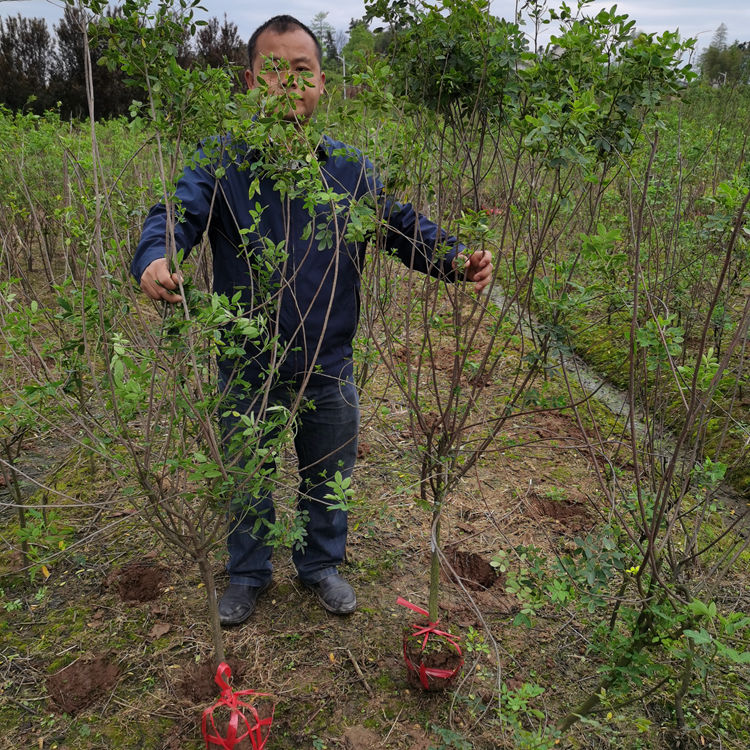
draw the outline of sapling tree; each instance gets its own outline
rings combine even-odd
[[[219,69],[182,70],[175,61],[175,42],[192,23],[192,7],[184,3],[179,18],[167,2],[151,12],[145,3],[129,3],[122,15],[103,18],[97,33],[108,28],[110,56],[103,63],[123,66],[128,77],[149,94],[147,100],[133,109],[142,115],[136,128],[157,144],[154,150],[159,190],[147,200],[163,200],[170,218],[165,254],[174,269],[183,267],[182,305],[157,311],[145,302],[127,274],[139,228],[132,218],[133,207],[114,199],[122,172],[111,174],[104,167],[99,138],[93,123],[96,96],[89,69],[91,172],[85,176],[87,232],[80,232],[79,217],[63,217],[65,232],[77,235],[79,275],[56,284],[52,298],[34,285],[26,285],[24,300],[45,322],[35,333],[35,362],[41,366],[33,381],[56,402],[66,438],[89,449],[169,546],[198,563],[208,599],[214,656],[218,662],[224,658],[212,566],[213,553],[226,537],[228,511],[240,516],[253,512],[241,500],[279,482],[275,462],[293,433],[294,416],[303,404],[303,391],[287,409],[267,406],[268,388],[288,352],[279,347],[270,294],[249,300],[208,293],[201,281],[206,264],[203,246],[183,268],[185,247],[178,253],[174,239],[174,223],[182,220],[181,207],[174,197],[175,178],[186,162],[220,180],[223,160],[241,158],[236,133],[256,139],[243,147],[265,144],[271,134],[280,143],[285,133],[279,117],[269,113],[262,128],[250,127],[260,99],[232,100],[230,72]],[[217,382],[216,357],[240,358],[248,347],[261,355],[273,350],[272,368],[265,387],[251,390],[238,372],[231,395]],[[270,283],[270,270],[284,249],[270,246],[245,258],[256,265],[260,286]],[[222,443],[216,426],[219,419],[233,413],[239,424]],[[237,414],[235,404],[242,389],[253,402],[253,412]],[[221,141],[206,143],[199,155],[193,154],[193,142],[214,133],[226,135]],[[272,175],[276,169],[280,190],[290,177],[273,161],[265,167]],[[302,161],[316,146],[308,137],[296,142]],[[88,44],[88,25],[84,21],[80,30],[85,48]],[[88,15],[101,12],[101,5],[90,4]],[[11,341],[8,356],[21,354]],[[45,420],[42,409],[33,416]],[[185,150],[184,137],[192,142]]]
[[[557,723],[562,732],[615,695],[626,701],[644,678],[656,685],[679,674],[674,699],[680,732],[684,727],[684,702],[697,663],[690,637],[674,650],[668,646],[696,627],[695,613],[702,611],[697,592],[710,590],[747,543],[733,536],[732,523],[715,539],[706,540],[705,523],[724,468],[704,452],[716,395],[735,381],[730,372],[742,372],[742,347],[748,324],[746,305],[733,305],[730,350],[721,361],[708,351],[706,338],[719,300],[733,298],[727,287],[746,204],[736,192],[730,223],[716,273],[702,276],[702,288],[709,286],[701,312],[703,333],[696,350],[686,354],[682,331],[670,306],[682,269],[691,267],[679,253],[677,234],[660,246],[655,182],[665,177],[655,172],[659,123],[652,125],[655,104],[678,90],[681,76],[690,74],[678,59],[683,46],[675,35],[626,37],[631,22],[614,11],[591,18],[565,16],[554,57],[520,74],[531,82],[540,73],[553,100],[561,87],[563,104],[556,114],[542,101],[543,117],[530,96],[527,123],[534,127],[523,138],[543,168],[556,167],[557,183],[542,178],[536,191],[548,207],[556,190],[564,197],[549,225],[551,237],[564,221],[578,190],[565,191],[565,170],[570,158],[580,166],[592,188],[589,202],[576,204],[588,223],[576,244],[558,234],[544,267],[546,274],[535,279],[531,300],[563,359],[577,344],[577,331],[607,319],[628,322],[628,420],[622,434],[634,469],[634,483],[626,491],[610,463],[610,485],[600,473],[602,491],[608,499],[611,523],[585,539],[576,540],[576,550],[552,563],[563,581],[538,582],[553,602],[567,601],[573,587],[586,592],[588,611],[610,607],[601,654],[607,666],[604,678],[586,698]],[[604,186],[620,179],[627,183],[631,201],[625,216],[603,217]],[[577,383],[568,393],[582,430],[593,420],[588,399],[579,400]],[[688,571],[716,546],[723,547],[719,562],[706,575],[693,577]],[[612,461],[605,436],[588,439],[593,462]],[[644,653],[660,644],[674,661],[672,672]],[[602,65],[578,66],[575,62],[593,42]],[[737,664],[745,657],[725,650],[728,632],[716,633],[717,649]],[[679,199],[666,221],[676,226],[681,209]],[[635,426],[638,407],[645,411],[645,430]],[[611,580],[622,580],[618,594],[611,598]],[[671,422],[677,428],[673,443],[666,436]],[[602,272],[611,280],[608,290],[601,286]],[[698,358],[686,367],[679,364],[686,356]],[[585,87],[591,75],[597,79],[584,96]],[[579,135],[566,142],[565,131]],[[565,92],[575,92],[572,104]]]
[[[604,646],[609,664],[601,680],[585,699],[557,723],[562,732],[601,707],[603,697],[626,700],[640,689],[671,683],[677,733],[690,731],[685,703],[696,680],[708,680],[708,671],[719,660],[732,669],[748,662],[748,654],[735,646],[750,621],[740,612],[722,613],[713,599],[718,586],[749,545],[741,530],[747,513],[733,516],[720,497],[729,464],[722,462],[723,440],[708,440],[720,402],[736,388],[747,358],[743,347],[750,327],[750,305],[734,300],[731,316],[731,337],[720,357],[710,348],[710,330],[714,307],[731,283],[729,271],[750,202],[750,190],[738,202],[729,238],[710,283],[709,303],[702,307],[701,336],[694,348],[686,350],[681,328],[665,307],[676,284],[665,279],[658,269],[671,267],[650,243],[649,217],[643,198],[633,213],[636,248],[631,280],[628,416],[625,425],[634,476],[627,484],[613,472],[611,482],[599,473],[602,488],[610,498],[613,520],[608,532],[615,535],[621,554],[620,561],[608,573],[622,582],[610,604],[611,610]],[[575,580],[580,574],[580,561],[575,554],[564,561],[563,570]],[[647,169],[640,182],[641,196],[646,196],[652,176]],[[747,459],[747,442],[735,459],[740,467]],[[730,411],[721,416],[733,420],[735,397],[729,397]],[[609,454],[602,442],[595,449],[601,457]],[[643,414],[643,425],[638,425],[637,413]],[[656,652],[661,658],[645,656],[646,652]]]
[[[518,300],[517,288],[504,297],[474,297],[458,258],[455,282],[446,284],[395,269],[388,258],[386,237],[377,233],[367,288],[367,304],[377,310],[368,332],[395,387],[406,405],[418,464],[419,506],[431,514],[428,619],[433,624],[439,620],[440,569],[447,566],[441,540],[441,520],[459,481],[475,467],[486,450],[495,450],[499,432],[534,378],[532,369],[520,367],[506,368],[504,351],[519,344],[518,323],[506,320],[507,313]],[[408,9],[417,15],[395,50],[394,70],[397,85],[409,100],[399,102],[400,129],[416,134],[414,141],[406,137],[378,157],[386,186],[424,207],[466,247],[466,253],[489,250],[495,255],[498,278],[511,275],[498,250],[507,224],[481,209],[497,198],[491,173],[500,168],[496,128],[516,105],[516,66],[525,52],[519,31],[488,16],[486,3],[474,3],[447,3],[444,9]],[[369,6],[370,12],[400,26],[402,6],[382,3]],[[486,388],[501,374],[508,384],[501,396]],[[392,294],[381,291],[395,274],[399,279]],[[427,59],[433,62],[423,68],[418,61]],[[493,55],[492,48],[501,48],[503,54]]]
[[[711,651],[735,666],[744,663],[748,656],[730,645],[746,622],[742,615],[724,616],[706,599],[748,544],[734,529],[742,520],[732,518],[715,538],[709,526],[718,505],[715,498],[727,467],[719,460],[733,433],[741,435],[739,450],[734,449],[736,468],[741,470],[747,455],[746,433],[734,409],[745,366],[748,306],[730,285],[742,286],[741,250],[747,213],[747,187],[725,186],[712,202],[723,209],[697,225],[701,237],[722,236],[721,248],[712,247],[717,264],[704,263],[693,301],[700,336],[689,349],[672,307],[681,275],[692,267],[680,250],[686,234],[675,234],[662,246],[655,203],[658,128],[644,127],[652,100],[673,91],[679,69],[676,38],[668,34],[658,39],[641,39],[624,53],[655,66],[648,77],[620,63],[616,76],[633,76],[633,82],[620,81],[616,90],[633,91],[648,80],[648,90],[635,97],[640,107],[624,109],[632,123],[614,110],[598,107],[576,121],[576,106],[562,108],[563,118],[526,118],[526,123],[541,127],[538,142],[524,135],[533,157],[536,196],[529,215],[554,207],[549,220],[531,225],[555,240],[550,253],[538,255],[548,274],[534,277],[531,300],[561,358],[577,344],[576,325],[594,326],[605,319],[628,321],[629,416],[623,436],[636,477],[627,490],[619,478],[604,436],[588,439],[592,460],[610,462],[609,481],[599,474],[613,521],[585,539],[576,539],[576,550],[549,564],[535,559],[537,581],[530,585],[513,576],[512,590],[525,599],[537,585],[552,602],[564,602],[583,591],[589,611],[610,607],[600,653],[607,666],[604,678],[584,701],[559,720],[558,727],[562,732],[615,696],[629,702],[644,679],[650,691],[676,679],[673,698],[679,731],[687,728],[685,704],[696,671]],[[632,197],[625,222],[614,216],[615,230],[598,221],[605,182],[590,195],[597,200],[573,204],[591,228],[579,235],[580,249],[557,232],[571,220],[570,205],[581,193],[563,186],[578,170],[566,170],[570,144],[561,149],[557,137],[573,124],[582,136],[606,132],[613,156],[594,139],[575,145],[575,161],[591,178],[597,163],[615,180],[620,164],[628,167],[622,177]],[[577,19],[570,34],[562,34],[562,55],[555,59],[555,75],[567,76],[565,62],[590,20]],[[719,357],[709,343],[718,316],[725,314],[724,300],[732,300],[726,322],[728,347]],[[582,430],[593,420],[588,397],[580,402],[577,385],[571,385],[570,398]],[[666,223],[677,227],[683,209],[679,198]],[[626,126],[632,136],[616,143],[614,132]],[[713,559],[708,570],[692,572],[705,557]],[[658,650],[670,660],[668,667],[647,652]],[[645,411],[645,428],[636,427],[637,409]],[[600,286],[602,272],[614,281],[608,291]],[[622,579],[621,589],[612,597],[611,580]],[[520,77],[531,81],[539,73],[532,67]],[[603,80],[595,89],[596,96],[609,92]],[[643,55],[638,46],[654,47],[655,55]],[[598,121],[609,110],[612,123]],[[551,567],[560,578],[547,581]],[[583,303],[594,309],[582,316]],[[584,80],[580,71],[570,81]],[[555,205],[556,193],[565,200]]]
[[[89,283],[96,290],[97,312],[89,321],[100,344],[91,366],[99,373],[95,395],[97,422],[91,429],[93,441],[161,538],[198,562],[209,600],[215,659],[224,658],[210,555],[226,538],[226,516],[254,518],[254,533],[271,526],[266,533],[279,542],[281,526],[255,514],[244,499],[285,487],[275,463],[294,434],[296,415],[303,409],[315,409],[305,392],[316,365],[302,372],[288,405],[274,405],[271,393],[287,360],[296,354],[292,344],[279,337],[278,302],[287,267],[287,241],[274,242],[260,232],[264,197],[271,188],[287,208],[292,200],[304,209],[310,222],[300,233],[303,241],[314,237],[319,251],[329,253],[332,274],[339,272],[342,238],[361,243],[375,216],[372,206],[354,201],[349,190],[327,182],[316,154],[322,136],[314,123],[292,128],[283,118],[296,96],[292,90],[275,96],[262,81],[244,96],[231,96],[231,71],[210,68],[185,71],[176,64],[174,38],[192,23],[192,5],[183,2],[179,19],[167,3],[151,11],[147,3],[127,2],[122,15],[106,19],[111,34],[108,64],[119,65],[148,95],[146,102],[134,106],[153,134],[158,172],[158,191],[166,216],[165,251],[170,269],[180,272],[180,304],[155,312],[123,276],[129,260],[119,250],[134,251],[102,184],[97,185]],[[175,193],[176,179],[185,162],[214,185],[214,198],[225,187],[221,181],[229,169],[249,170],[250,215],[234,218],[241,227],[237,263],[245,264],[254,285],[229,296],[204,290],[205,247]],[[253,357],[264,363],[263,383],[246,382],[243,360]],[[218,376],[215,359],[234,364],[230,385]],[[203,138],[196,154],[182,144],[192,134]],[[187,245],[178,247],[174,229],[181,224]],[[295,544],[305,545],[304,535],[295,527],[290,534]],[[356,153],[338,150],[331,158],[359,159]],[[308,356],[316,363],[322,336]],[[219,436],[217,421],[233,424]],[[98,153],[96,133],[92,130],[92,153]],[[217,204],[212,198],[206,227]]]
[[[39,411],[52,411],[53,407],[45,402],[49,392],[35,387],[33,373],[38,365],[34,344],[35,330],[42,318],[37,302],[26,305],[23,297],[15,292],[17,280],[12,278],[0,283],[0,322],[1,326],[0,350],[3,354],[0,372],[0,384],[2,392],[0,399],[0,474],[18,518],[19,529],[18,534],[24,566],[28,568],[32,563],[27,534],[27,510],[28,500],[21,484],[19,473],[20,465],[25,454],[24,447],[31,442],[32,437],[38,437],[54,419],[49,419],[46,426],[36,418]]]
[[[28,542],[25,536],[27,525],[27,508],[18,474],[17,464],[22,452],[24,441],[28,439],[28,434],[33,421],[24,406],[23,401],[15,401],[8,404],[0,404],[0,475],[7,490],[11,501],[10,505],[15,508],[17,514],[22,557],[24,566],[28,567],[31,563]],[[13,390],[8,389],[12,395]]]
[[[167,213],[166,258],[172,269],[182,269],[185,281],[180,283],[182,304],[162,312],[158,333],[148,321],[151,317],[139,300],[129,302],[142,315],[140,324],[124,323],[108,348],[108,410],[114,417],[111,429],[129,453],[129,463],[145,496],[144,514],[164,539],[197,561],[207,590],[216,661],[224,658],[210,554],[226,538],[227,512],[231,511],[230,523],[254,511],[241,498],[257,496],[271,487],[282,489],[276,466],[284,445],[294,436],[294,416],[305,407],[304,384],[288,407],[270,406],[269,395],[279,369],[291,352],[277,335],[273,271],[285,259],[285,248],[261,239],[259,248],[254,242],[263,209],[255,203],[256,215],[241,218],[243,248],[237,261],[247,263],[258,287],[253,295],[240,290],[233,297],[200,291],[200,285],[187,279],[206,263],[200,251],[190,265],[184,263],[184,250],[175,246],[174,225],[182,220],[181,206],[174,196],[174,180],[184,161],[182,143],[187,131],[220,137],[205,141],[189,167],[200,170],[220,188],[225,169],[255,152],[268,156],[254,165],[259,175],[250,188],[260,193],[260,179],[272,180],[276,190],[288,196],[303,191],[312,216],[316,204],[331,193],[320,180],[316,161],[309,158],[316,146],[315,133],[290,134],[272,97],[260,87],[243,98],[231,98],[231,71],[215,69],[185,71],[176,65],[170,32],[192,22],[192,10],[183,4],[184,17],[175,19],[166,3],[154,12],[135,2],[125,18],[111,20],[113,57],[150,95],[142,108],[157,138],[163,202]],[[235,368],[231,389],[218,379],[214,358],[240,363],[244,356],[268,357],[269,369],[261,387],[244,382],[242,368]],[[218,419],[233,419],[236,425],[220,439],[217,432]],[[130,51],[133,38],[145,40],[137,56]],[[259,516],[255,521],[255,532],[272,522]],[[291,159],[302,166],[292,175],[286,166]],[[238,412],[235,403],[251,403],[248,412]]]
[[[635,145],[659,102],[678,91],[681,77],[689,72],[679,58],[684,46],[674,34],[632,36],[633,21],[613,10],[592,17],[563,10],[560,31],[544,54],[528,54],[518,29],[492,18],[485,3],[447,3],[441,8],[373,2],[370,12],[409,29],[400,36],[408,43],[394,51],[394,75],[411,102],[405,109],[429,147],[417,155],[407,144],[394,162],[400,181],[411,179],[410,188],[470,250],[490,247],[507,255],[499,260],[497,304],[471,299],[468,286],[445,287],[407,278],[409,293],[400,298],[384,297],[374,284],[369,294],[381,311],[371,336],[406,403],[419,457],[421,501],[432,509],[430,620],[438,619],[439,523],[451,491],[488,449],[494,449],[509,418],[535,411],[532,373],[560,364],[574,346],[572,322],[592,299],[608,298],[609,314],[622,305],[626,254],[620,251],[620,227],[605,223],[604,192],[621,171],[631,168],[641,156]],[[514,369],[508,366],[507,351],[522,340],[506,314],[515,307],[532,320],[533,349],[522,352]],[[501,376],[504,399],[487,399],[487,386]],[[420,44],[430,49],[430,65],[424,65]],[[375,275],[393,273],[385,261]],[[581,398],[571,389],[569,405]],[[493,55],[499,44],[505,53]],[[607,287],[606,277],[618,283]]]

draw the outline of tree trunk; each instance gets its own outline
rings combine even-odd
[[[602,689],[609,690],[621,676],[622,669],[630,665],[637,654],[645,647],[653,622],[653,615],[648,609],[643,609],[640,613],[631,640],[630,649],[620,656],[614,666],[591,694],[581,704],[559,721],[556,727],[562,734],[582,718],[586,716],[600,704]]]
[[[436,622],[439,617],[438,605],[439,593],[439,577],[440,569],[438,552],[440,539],[440,503],[436,503],[433,513],[433,525],[434,533],[431,537],[431,559],[428,612],[429,610],[429,621]]]
[[[205,552],[199,555],[197,560],[201,575],[206,591],[209,614],[209,619],[211,630],[214,653],[214,666],[217,667],[221,662],[225,661],[223,634],[220,623],[214,576],[207,556]]]
[[[26,526],[26,517],[22,494],[18,482],[18,478],[14,466],[14,459],[10,445],[3,440],[3,452],[6,462],[2,466],[2,475],[14,501],[18,516],[23,564],[26,568],[31,564],[29,554],[29,545],[24,533]]]

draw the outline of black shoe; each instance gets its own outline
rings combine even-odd
[[[357,604],[355,592],[349,583],[337,573],[326,577],[315,583],[308,583],[303,581],[303,584],[317,594],[318,598],[326,610],[335,614],[349,614],[355,611]]]
[[[224,626],[240,624],[249,618],[255,609],[258,597],[270,586],[269,582],[261,587],[230,583],[222,596],[218,606],[220,623]]]

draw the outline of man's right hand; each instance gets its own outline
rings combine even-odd
[[[182,296],[176,291],[182,279],[181,273],[169,273],[169,267],[165,258],[161,258],[151,262],[146,268],[141,277],[140,286],[143,292],[150,298],[154,300],[164,300],[170,303],[174,304],[182,301]]]

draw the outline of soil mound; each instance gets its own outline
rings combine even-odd
[[[343,737],[344,746],[345,750],[377,750],[382,747],[381,739],[372,731],[359,725],[346,728]]]
[[[455,547],[448,547],[446,551],[446,556],[455,573],[466,587],[473,590],[481,590],[488,589],[495,585],[498,579],[496,572],[490,564],[478,554],[460,550]]]
[[[204,704],[218,700],[221,692],[215,680],[216,668],[212,661],[196,664],[194,663],[186,667],[175,689],[178,696],[195,704]],[[238,686],[245,672],[245,663],[231,656],[226,662],[230,667],[232,675],[231,685],[234,690],[246,689]]]
[[[96,702],[99,698],[107,696],[116,683],[120,672],[118,667],[104,656],[99,656],[92,659],[80,660],[73,663],[47,678],[47,690],[51,700],[60,711],[69,714],[74,714]]]
[[[578,532],[591,527],[592,523],[586,505],[565,499],[554,499],[535,496],[530,499],[528,507],[528,512],[531,517],[539,520],[544,519],[550,519],[559,523],[571,531]]]
[[[163,585],[167,578],[167,570],[153,563],[143,562],[127,564],[117,572],[115,578],[116,587],[120,596],[124,601],[133,602],[143,602],[155,600],[161,593]]]

